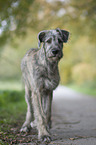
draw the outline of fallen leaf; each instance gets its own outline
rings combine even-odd
[[[70,138],[70,140],[75,140],[75,138]]]

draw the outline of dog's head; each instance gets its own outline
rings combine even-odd
[[[42,31],[38,34],[39,43],[39,47],[40,45],[43,41],[43,47],[45,50],[47,59],[50,61],[56,61],[61,59],[63,55],[63,50],[62,52],[63,47],[63,43],[66,43],[68,40],[69,36],[69,32],[65,30],[62,30],[58,28],[54,30],[48,30],[50,31],[46,30]]]

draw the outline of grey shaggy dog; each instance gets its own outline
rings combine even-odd
[[[62,30],[58,28],[54,30],[46,30],[42,31],[38,34],[39,46],[39,48],[41,43],[42,43],[42,47],[37,49],[35,48],[30,49],[26,54],[22,60],[21,64],[21,68],[24,81],[25,85],[25,97],[27,104],[27,109],[26,120],[23,125],[20,131],[22,131],[26,132],[32,127],[36,127],[38,131],[38,139],[42,139],[42,141],[49,142],[51,141],[50,129],[51,127],[51,110],[52,102],[53,90],[58,86],[60,79],[58,68],[58,64],[59,60],[63,57],[63,43],[66,43],[68,39],[69,35],[69,32],[65,30]]]

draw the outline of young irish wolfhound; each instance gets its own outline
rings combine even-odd
[[[63,43],[66,43],[68,39],[69,35],[69,32],[65,30],[62,30],[58,28],[54,30],[46,30],[42,31],[38,34],[39,46],[40,47],[41,42],[42,44],[42,45],[41,49],[39,49],[33,48],[28,51],[22,60],[21,65],[22,74],[24,79],[25,87],[25,98],[28,106],[27,109],[26,120],[23,125],[20,131],[22,131],[26,132],[32,127],[36,127],[38,131],[38,138],[44,140],[42,141],[50,142],[51,140],[51,138],[49,130],[51,127],[51,110],[52,100],[53,90],[58,86],[60,78],[58,70],[58,64],[59,60],[63,57]]]

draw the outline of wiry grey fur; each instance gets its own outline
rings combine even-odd
[[[33,48],[28,51],[22,60],[21,65],[22,74],[24,79],[25,85],[25,97],[28,107],[27,109],[26,120],[21,129],[21,131],[25,131],[26,132],[31,127],[36,127],[38,131],[38,138],[48,142],[51,140],[49,129],[51,126],[51,112],[52,98],[53,90],[58,86],[60,78],[59,76],[58,67],[58,63],[61,58],[62,58],[63,54],[62,50],[63,48],[63,43],[66,43],[68,39],[69,33],[69,32],[64,30],[60,30],[58,27],[57,29],[46,31],[48,30],[42,31],[38,34],[39,46],[40,48],[41,43],[43,43],[42,48],[35,49]]]

